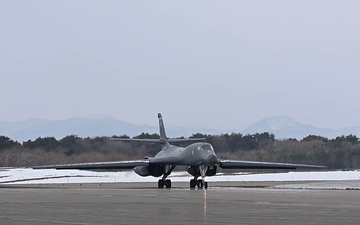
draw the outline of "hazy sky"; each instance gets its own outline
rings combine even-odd
[[[232,128],[243,129],[262,118],[277,115],[286,115],[300,122],[322,127],[335,128],[360,125],[360,1],[331,1],[327,0],[289,1],[208,1],[89,1],[47,1],[23,1],[1,0],[0,5],[0,121],[10,122],[34,118],[59,119],[74,117],[110,116],[128,122],[153,125],[157,123],[157,112],[162,112],[166,123],[194,128]]]

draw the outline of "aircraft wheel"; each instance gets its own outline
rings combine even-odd
[[[196,184],[196,180],[195,179],[191,179],[190,182],[190,188],[193,189],[195,188]]]
[[[165,184],[165,182],[164,181],[160,179],[158,182],[158,188],[163,188]]]
[[[204,182],[204,188],[207,189],[208,187],[208,182]]]
[[[202,189],[203,187],[203,183],[201,179],[197,181],[197,185],[199,189]]]
[[[167,188],[171,188],[171,181],[172,180],[168,179],[166,180],[165,181],[165,187]]]

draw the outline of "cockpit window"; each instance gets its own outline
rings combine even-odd
[[[200,150],[209,150],[213,151],[213,149],[212,145],[208,144],[203,144],[205,145],[200,145],[197,147],[199,151]]]

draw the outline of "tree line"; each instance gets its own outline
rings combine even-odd
[[[322,136],[310,135],[300,140],[294,139],[276,139],[274,134],[266,132],[262,133],[248,134],[235,133],[216,135],[202,134],[200,133],[194,134],[189,138],[206,138],[207,141],[214,146],[218,158],[229,159],[282,162],[326,165],[330,169],[356,169],[360,168],[360,145],[359,138],[354,135],[341,136],[331,139]],[[30,140],[20,143],[5,136],[0,136],[0,166],[5,167],[18,167],[50,164],[106,161],[140,159],[146,156],[154,156],[161,148],[160,144],[140,143],[133,143],[113,141],[107,137],[81,138],[75,135],[70,135],[58,140],[53,137],[40,137],[34,140]],[[132,138],[159,138],[158,134],[143,133]],[[123,134],[122,138],[130,138]]]

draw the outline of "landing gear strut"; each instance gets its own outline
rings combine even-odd
[[[205,177],[208,167],[200,164],[199,169],[201,176],[202,179],[197,180],[198,176],[194,176],[194,179],[191,179],[190,182],[190,188],[193,189],[194,189],[197,185],[198,189],[203,189],[203,188],[207,189],[208,187],[208,182],[205,181]]]
[[[167,188],[171,188],[171,180],[169,179],[165,179],[171,174],[172,170],[177,166],[173,165],[166,165],[165,168],[165,172],[162,178],[158,180],[158,188],[164,188],[164,186]]]

